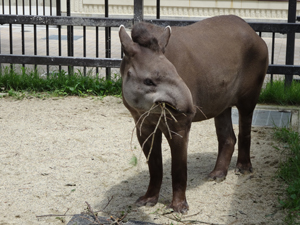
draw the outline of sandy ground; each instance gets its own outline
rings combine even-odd
[[[205,176],[213,169],[217,154],[217,144],[213,119],[193,124],[190,136],[188,164],[188,177],[187,198],[190,208],[188,215],[165,214],[165,205],[170,203],[171,197],[170,153],[167,143],[163,140],[164,179],[159,202],[155,207],[134,207],[135,200],[145,192],[148,184],[148,174],[147,165],[135,138],[133,142],[134,151],[130,151],[130,140],[134,122],[119,98],[109,97],[102,99],[69,97],[63,98],[13,100],[12,98],[0,98],[0,224],[60,224],[69,222],[73,214],[79,214],[87,209],[86,200],[102,216],[120,217],[124,213],[129,212],[125,219],[153,222],[159,224],[181,224],[193,221],[197,224],[281,224],[284,218],[283,212],[278,209],[278,194],[282,192],[283,187],[274,178],[280,159],[280,153],[272,147],[277,144],[271,139],[271,130],[266,128],[252,128],[252,161],[256,172],[251,175],[235,175],[234,170],[237,156],[235,151],[226,181],[220,183],[204,181]],[[135,155],[138,159],[138,166],[132,166],[129,161]],[[67,216],[58,218],[55,216],[44,216],[51,214],[63,214],[67,211]],[[237,134],[238,129],[235,124],[234,129]]]

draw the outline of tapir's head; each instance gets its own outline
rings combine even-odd
[[[169,41],[171,34],[171,29],[169,26],[164,29],[158,28],[153,25],[144,23],[139,23],[132,28],[132,40],[126,32],[124,26],[120,26],[119,33],[120,39],[125,55],[122,61],[120,70],[121,72],[123,82],[122,86],[123,96],[123,100],[131,107],[140,112],[147,111],[155,104],[165,103],[177,112],[188,114],[194,114],[194,107],[191,92],[185,83],[178,74],[176,69],[172,63],[164,56],[164,51]]]

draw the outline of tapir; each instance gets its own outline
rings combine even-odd
[[[245,21],[233,15],[208,18],[190,25],[181,27],[162,27],[149,23],[141,22],[134,25],[131,31],[131,38],[126,32],[125,27],[121,25],[119,29],[119,37],[124,53],[120,68],[122,79],[122,91],[123,103],[130,112],[136,124],[137,138],[148,161],[150,180],[147,192],[136,201],[137,206],[147,205],[151,206],[157,204],[162,181],[163,171],[161,145],[163,133],[170,147],[172,160],[171,159],[172,186],[173,196],[169,207],[178,213],[187,213],[189,207],[186,199],[187,177],[187,152],[190,128],[192,122],[214,118],[218,144],[218,154],[214,169],[208,175],[209,180],[223,181],[226,177],[236,141],[231,118],[232,106],[237,107],[239,115],[238,154],[236,166],[236,170],[241,173],[251,173],[253,169],[250,158],[251,126],[253,112],[257,103],[268,65],[268,50],[265,43]]]

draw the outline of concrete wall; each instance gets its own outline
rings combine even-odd
[[[254,0],[250,1],[238,0],[161,0],[161,18],[188,19],[199,19],[212,16],[228,14],[235,14],[245,19],[256,20],[287,20],[288,1],[262,1]],[[104,0],[72,0],[71,9],[73,16],[104,16]],[[114,17],[133,17],[133,0],[109,0],[109,16]],[[144,0],[144,13],[146,17],[154,18],[156,14],[156,0]],[[300,1],[297,6],[297,15],[300,15]],[[66,3],[63,3],[66,0],[62,0],[63,10],[65,7]]]

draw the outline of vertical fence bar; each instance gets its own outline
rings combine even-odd
[[[45,17],[45,0],[43,0],[43,14]]]
[[[83,57],[86,57],[86,26],[83,26]],[[84,66],[84,76],[86,76],[86,66]]]
[[[53,15],[52,8],[52,0],[50,0],[50,15],[52,16]]]
[[[37,26],[38,25],[34,24],[34,55],[37,55]],[[38,0],[36,0],[36,15],[38,15]],[[37,64],[34,65],[35,70],[37,70]]]
[[[15,2],[16,6],[15,4],[16,8],[16,15],[18,15],[18,0],[16,0]]]
[[[286,65],[293,65],[294,63],[294,59],[295,41],[295,32],[288,32],[287,35],[286,54]],[[288,15],[288,23],[295,23],[296,21],[296,16],[297,0],[289,0]],[[293,74],[286,74],[285,77],[285,86],[290,86],[292,82],[293,78]]]
[[[156,5],[156,19],[160,19],[160,0],[157,0]]]
[[[137,23],[143,21],[143,10],[144,0],[134,0],[134,23]]]
[[[105,27],[105,57],[107,58],[111,58],[111,27]],[[109,15],[109,7],[108,0],[105,0],[105,17],[108,17]],[[109,80],[111,79],[111,69],[110,67],[106,67],[106,79]]]
[[[275,32],[272,32],[272,46],[271,59],[271,63],[273,66],[274,62],[274,57],[275,43]],[[271,86],[273,83],[273,74],[271,74]]]
[[[2,14],[5,14],[4,1],[5,0],[2,0]],[[1,28],[0,31],[0,55],[1,53],[1,42],[2,44],[1,37]],[[2,66],[0,62],[0,71],[2,74]]]
[[[13,39],[12,28],[12,24],[9,24],[9,29],[10,43],[10,54],[13,54]],[[9,15],[11,15],[11,0],[9,0]],[[12,71],[13,68],[13,64],[10,64],[11,68]]]
[[[58,30],[58,55],[61,56],[61,25],[59,25],[57,26]],[[56,14],[57,16],[61,16],[61,4],[60,0],[56,0]],[[61,65],[59,65],[59,73],[61,73]]]
[[[22,3],[22,7],[23,15],[25,15],[25,1],[23,0]]]
[[[49,25],[46,25],[46,55],[49,56]],[[43,14],[45,17],[46,13],[46,5],[45,0],[43,0]],[[49,76],[49,65],[47,65],[46,68],[47,76]]]
[[[31,0],[29,0],[29,15],[32,15],[32,4]]]
[[[21,39],[22,51],[22,55],[25,55],[25,35],[24,24],[22,24],[21,27],[21,35],[22,35]],[[25,15],[25,1],[23,0],[22,3],[23,15]],[[23,67],[25,67],[25,64],[22,64]]]
[[[67,31],[68,47],[68,54],[69,58],[70,56],[74,56],[74,51],[73,53],[74,47],[73,26],[67,26]],[[71,1],[69,0],[67,0],[67,16],[71,16]],[[69,66],[68,68],[68,72],[70,76],[73,72],[74,67],[73,66]]]
[[[99,27],[97,27],[95,28],[96,34],[96,44],[95,42],[96,46],[96,58],[100,57],[99,56]],[[100,73],[99,72],[99,68],[97,66],[96,68],[96,74]]]

